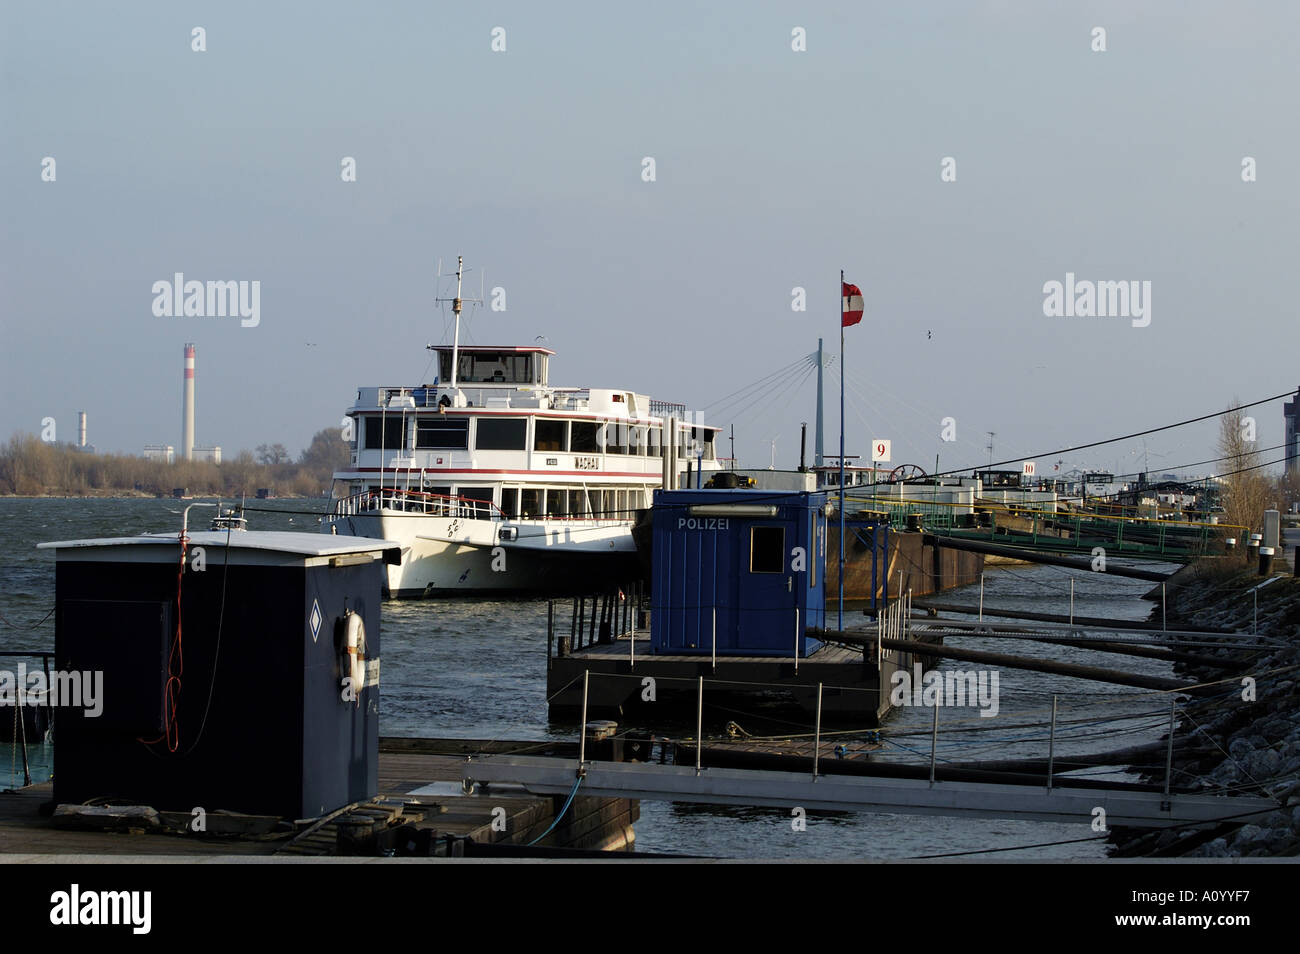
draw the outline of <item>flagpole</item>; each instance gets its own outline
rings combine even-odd
[[[845,535],[846,531],[845,510],[845,452],[844,429],[845,400],[844,331],[844,271],[841,269],[841,319],[840,326],[841,350],[840,387],[839,514],[840,519],[839,540],[840,547],[838,580],[839,584],[838,613],[838,631],[843,632],[844,575],[845,571]]]

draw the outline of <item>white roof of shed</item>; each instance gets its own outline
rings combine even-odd
[[[243,550],[292,555],[305,558],[324,558],[361,553],[384,554],[388,551],[400,550],[400,544],[393,541],[365,537],[289,531],[208,531],[188,532],[188,546],[223,549],[228,545],[231,552]],[[150,547],[175,547],[179,542],[179,532],[167,532],[128,536],[45,542],[37,545],[38,549],[54,549],[58,551]]]

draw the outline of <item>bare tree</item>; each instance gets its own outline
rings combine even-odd
[[[1264,474],[1255,438],[1253,420],[1243,415],[1239,402],[1234,401],[1229,411],[1220,418],[1219,454],[1223,459],[1220,464],[1221,484],[1223,492],[1224,522],[1231,526],[1248,528],[1247,532],[1259,530],[1262,525],[1262,515],[1274,495],[1270,479]]]
[[[290,462],[290,456],[286,447],[281,442],[273,445],[262,444],[257,447],[257,459],[262,465],[273,466]]]

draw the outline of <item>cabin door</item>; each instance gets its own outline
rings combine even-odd
[[[794,654],[796,643],[796,587],[803,576],[792,569],[790,550],[795,544],[790,538],[795,525],[767,524],[756,523],[747,527],[741,538],[742,559],[738,568],[739,586],[739,642],[741,646],[765,654]]]

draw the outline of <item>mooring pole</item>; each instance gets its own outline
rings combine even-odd
[[[978,621],[983,622],[984,588],[984,575],[981,571],[980,580],[979,609]]]
[[[584,771],[585,759],[585,747],[587,731],[588,693],[590,669],[584,669],[583,684],[582,715],[580,729],[580,748],[578,770],[580,774]]]
[[[1176,699],[1171,699],[1170,719],[1166,760],[1166,776],[1164,786],[1164,795],[1168,798],[1170,791],[1172,768],[1172,758],[1174,742]]]
[[[794,668],[796,675],[798,670],[800,642],[799,633],[800,611],[796,606],[795,611],[795,632],[794,655]]]
[[[704,681],[702,675],[698,679],[697,727],[697,746],[696,763],[695,768],[698,776],[701,770],[702,746],[702,714]]]
[[[1166,584],[1162,581],[1161,586],[1162,620],[1162,632],[1167,630],[1167,613],[1166,590]]]
[[[813,761],[813,779],[816,780],[818,775],[820,733],[822,702],[822,691],[823,685],[820,681],[817,685],[817,702],[815,724],[815,731]]]
[[[1070,584],[1070,617],[1069,622],[1071,626],[1073,626],[1074,620],[1074,604],[1075,600],[1074,593],[1074,579],[1071,577]]]
[[[1253,627],[1253,635],[1258,635],[1258,596],[1257,591],[1252,591],[1254,608]]]
[[[937,697],[934,708],[934,712],[932,736],[932,745],[929,780],[931,785],[935,783],[937,748],[937,733],[939,717],[939,707]]]
[[[548,672],[551,668],[552,652],[554,633],[554,600],[548,600],[547,633],[547,666]]]
[[[25,728],[24,709],[18,704],[16,690],[15,693],[15,708],[17,716],[16,720],[20,735],[25,786],[30,786],[32,782],[29,765]]]
[[[1052,788],[1054,769],[1054,739],[1057,721],[1057,695],[1053,694],[1052,707],[1051,726],[1049,734],[1049,752],[1047,774],[1047,791],[1050,792]]]

